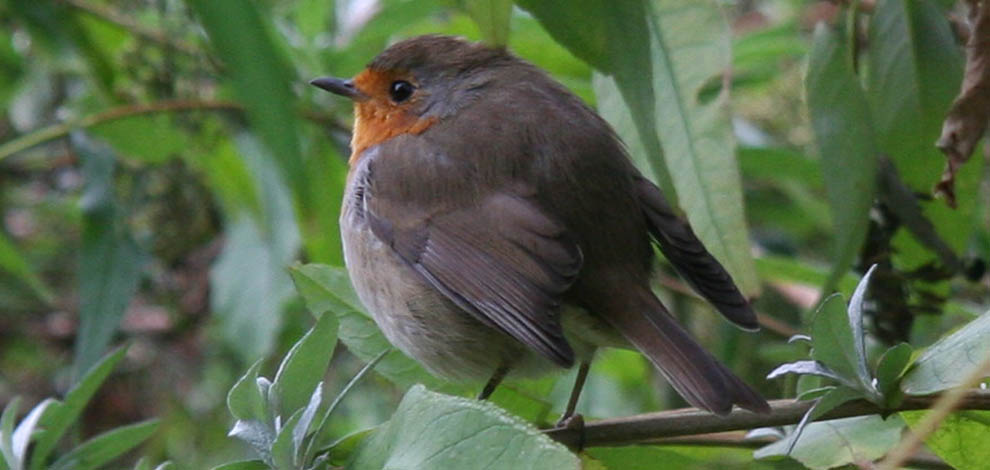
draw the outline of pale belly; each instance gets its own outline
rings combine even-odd
[[[508,366],[512,375],[532,376],[561,369],[509,336],[482,323],[454,304],[432,286],[371,232],[356,209],[345,204],[340,222],[345,261],[352,283],[360,299],[390,342],[436,375],[455,380],[486,381],[498,367]]]

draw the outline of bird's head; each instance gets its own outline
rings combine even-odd
[[[409,39],[395,44],[380,54],[361,72],[351,79],[325,77],[312,80],[311,84],[327,91],[352,99],[355,103],[355,116],[351,160],[355,161],[364,150],[401,134],[421,134],[435,123],[454,115],[458,110],[471,103],[497,80],[500,66],[516,63],[515,59],[505,51],[447,36],[428,35]]]

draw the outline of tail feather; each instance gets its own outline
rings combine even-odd
[[[645,288],[634,304],[614,308],[605,315],[609,322],[627,338],[633,345],[651,361],[679,394],[692,405],[720,415],[729,413],[733,405],[756,412],[770,412],[768,402],[701,347],[667,311],[659,300]]]
[[[636,185],[642,207],[650,226],[650,230],[664,255],[682,277],[700,294],[710,302],[728,319],[737,325],[748,330],[759,329],[756,316],[748,301],[739,290],[728,273],[715,257],[710,254],[694,233],[689,224],[680,218],[669,205],[658,188],[648,180],[640,178]]]

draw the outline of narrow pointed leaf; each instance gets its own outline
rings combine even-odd
[[[86,373],[66,395],[61,404],[52,406],[52,410],[44,415],[41,424],[44,430],[38,437],[31,458],[31,469],[36,470],[43,469],[49,455],[59,440],[79,416],[95,392],[106,379],[114,368],[123,358],[127,348],[122,347],[106,355]]]
[[[269,393],[279,404],[275,414],[290,415],[310,402],[312,393],[325,374],[333,354],[337,340],[338,323],[336,316],[323,314],[319,316],[316,323],[288,352],[280,365]]]
[[[847,316],[853,340],[855,357],[850,358],[855,368],[856,376],[859,380],[863,390],[874,390],[871,376],[868,369],[865,344],[865,337],[863,323],[863,307],[865,296],[871,277],[877,267],[874,263],[863,277],[851,297],[849,303]]]
[[[913,348],[907,343],[901,343],[888,349],[881,357],[877,365],[876,375],[877,385],[876,387],[883,397],[885,402],[888,406],[893,404],[893,401],[899,393],[899,380],[910,363],[913,353]]]
[[[816,143],[820,153],[827,194],[832,214],[832,224],[835,235],[833,246],[833,270],[822,291],[829,294],[850,267],[858,252],[866,233],[869,212],[875,192],[876,154],[872,120],[863,90],[852,66],[852,53],[843,33],[820,23],[815,31],[805,82],[808,108]]]
[[[18,412],[21,401],[21,397],[16,397],[7,404],[0,416],[0,453],[9,466],[15,470],[20,470],[22,463],[14,453],[13,436],[15,425],[16,416]]]
[[[87,470],[99,468],[108,462],[134,448],[151,436],[157,426],[157,420],[150,420],[144,422],[121,427],[115,429],[99,435],[81,444],[60,458],[51,466],[51,470]]]

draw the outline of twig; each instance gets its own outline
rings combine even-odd
[[[771,401],[772,412],[768,414],[758,414],[738,409],[733,410],[729,415],[721,417],[694,408],[675,410],[588,422],[583,429],[585,446],[610,446],[636,444],[660,438],[683,436],[797,424],[814,402],[788,400]],[[860,416],[930,408],[940,397],[936,395],[924,397],[908,397],[897,408],[886,410],[864,400],[852,401],[833,409],[817,421]],[[963,396],[959,409],[990,410],[990,393],[971,390]],[[581,429],[554,428],[546,431],[550,437],[568,446],[575,446],[581,439]]]
[[[115,25],[147,40],[184,53],[193,56],[198,56],[202,52],[195,46],[187,42],[169,37],[165,32],[143,26],[131,18],[107,6],[93,4],[80,0],[61,0],[65,3],[81,11],[107,22]]]
[[[110,109],[67,122],[52,125],[23,135],[0,145],[0,161],[16,153],[52,140],[64,137],[74,130],[87,128],[115,120],[146,114],[170,112],[179,112],[203,110],[217,110],[243,112],[244,108],[238,103],[230,101],[177,100],[144,104],[126,105]],[[300,115],[305,119],[330,126],[341,131],[349,132],[348,128],[326,116],[304,110]]]
[[[945,418],[953,411],[957,409],[970,409],[964,405],[971,390],[990,373],[990,356],[988,356],[970,373],[959,387],[950,390],[944,394],[935,402],[933,407],[905,438],[890,452],[885,460],[878,465],[877,470],[893,470],[901,467],[917,450],[925,438],[933,433]]]

